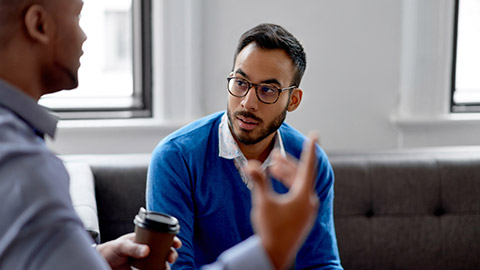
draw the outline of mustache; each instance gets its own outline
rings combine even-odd
[[[264,121],[252,113],[251,112],[243,111],[238,111],[234,113],[235,118],[236,117],[239,116],[247,117],[245,118],[250,118],[254,120],[259,122],[263,122]]]

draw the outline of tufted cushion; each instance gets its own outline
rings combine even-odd
[[[454,148],[437,150],[433,149],[399,150],[388,152],[328,153],[335,173],[335,194],[334,205],[335,225],[342,264],[346,270],[379,269],[439,270],[446,269],[480,270],[480,148],[471,147],[463,149]],[[145,186],[148,163],[149,159],[148,155],[115,155],[100,157],[79,157],[90,164],[95,180],[95,194],[97,202],[102,242],[108,241],[133,230],[134,226],[132,221],[139,208],[145,204]]]
[[[429,151],[393,151],[395,152],[330,155],[335,174],[335,223],[338,243],[342,262],[345,269],[436,269],[480,269],[480,193],[480,151],[471,152]]]

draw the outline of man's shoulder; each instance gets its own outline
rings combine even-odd
[[[0,106],[0,136],[3,138],[13,139],[18,138],[16,139],[20,139],[22,138],[16,135],[21,132],[25,132],[27,127],[26,123],[19,118],[19,117],[9,110],[4,107]]]
[[[175,131],[163,139],[155,149],[169,149],[173,147],[177,149],[187,147],[190,151],[197,148],[205,147],[208,141],[212,136],[218,140],[218,127],[224,112],[219,112],[206,116],[191,123]]]
[[[295,156],[299,157],[303,147],[303,143],[306,139],[306,136],[296,129],[294,128],[290,125],[284,122],[279,129],[283,144],[286,151],[294,155]]]
[[[31,129],[13,115],[0,108],[0,178],[4,184],[2,189],[0,189],[0,193],[9,192],[7,186],[15,186],[18,191],[22,193],[25,200],[33,200],[38,197],[53,199],[58,199],[57,189],[68,189],[68,175],[61,161],[52,153],[48,149],[39,137],[35,135]],[[3,194],[3,198],[9,194]]]
[[[299,131],[290,125],[284,122],[280,128],[280,132],[284,146],[285,150],[298,158],[300,155],[303,148],[303,144],[307,137]],[[328,162],[327,156],[324,150],[317,144],[317,155],[320,160],[324,160]]]
[[[48,152],[48,150],[43,143],[40,143],[40,138],[36,136],[31,127],[30,127],[16,115],[4,108],[0,106],[0,158],[5,158],[6,155],[10,155],[13,153],[23,153],[30,155],[37,153]]]
[[[290,125],[285,122],[280,126],[280,129],[279,129],[282,135],[282,137],[287,137],[296,141],[294,142],[303,142],[304,139],[305,141],[306,136],[304,135],[299,131]]]

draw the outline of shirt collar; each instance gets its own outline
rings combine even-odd
[[[226,112],[222,117],[221,122],[219,126],[219,156],[223,158],[230,159],[242,158],[246,160],[238,145],[233,136],[230,129],[227,114]],[[278,149],[283,156],[286,156],[280,132],[278,129],[274,138],[274,149]],[[263,167],[267,167],[271,165],[271,152],[263,164]]]
[[[42,136],[46,134],[53,138],[54,137],[58,120],[45,108],[37,104],[35,100],[13,86],[1,79],[0,80],[0,105],[10,110],[30,126],[31,126],[35,133]]]

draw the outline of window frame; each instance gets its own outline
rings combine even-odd
[[[451,89],[450,96],[450,113],[455,113],[457,109],[456,108],[457,104],[456,106],[454,99],[454,95],[456,90],[456,70],[457,50],[458,32],[458,28],[459,6],[459,0],[455,0],[454,13],[453,30],[452,61],[451,84],[450,91]]]
[[[456,114],[457,113],[480,113],[480,102],[467,102],[469,103],[461,102],[455,102],[454,96],[457,89],[456,85],[457,65],[458,36],[460,0],[454,0],[454,11],[453,32],[452,59],[451,76],[450,99],[450,113]]]
[[[55,139],[46,138],[47,147],[57,154],[67,155],[106,154],[150,153],[160,140],[179,128],[197,119],[206,114],[203,100],[205,96],[203,92],[198,90],[198,85],[204,85],[204,76],[200,71],[204,66],[202,44],[203,32],[203,5],[201,1],[178,0],[163,0],[159,1],[151,1],[152,13],[151,17],[152,25],[152,71],[150,75],[152,79],[152,106],[153,115],[149,118],[70,119],[61,119],[58,124]]]

